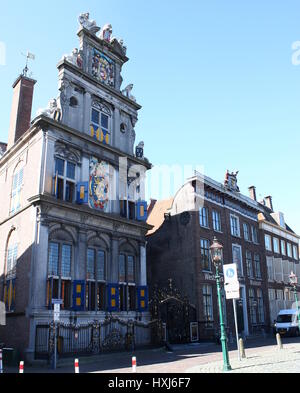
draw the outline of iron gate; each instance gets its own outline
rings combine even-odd
[[[35,359],[46,359],[50,360],[54,353],[54,344],[55,330],[56,328],[57,346],[57,351],[59,356],[64,357],[72,356],[75,354],[82,355],[97,354],[106,352],[132,350],[137,346],[141,345],[144,337],[145,329],[149,330],[149,324],[140,321],[134,320],[125,321],[116,317],[107,317],[103,322],[95,321],[85,324],[78,325],[72,324],[59,323],[55,326],[53,322],[49,325],[36,325],[35,353]]]

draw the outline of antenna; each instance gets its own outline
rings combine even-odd
[[[27,55],[26,55],[22,53],[21,53],[25,58],[26,56],[26,65],[24,69],[23,70],[23,76],[27,77],[27,74],[29,70],[28,65],[28,61],[29,59],[34,60],[35,60],[35,55],[31,53],[28,51],[27,50]]]

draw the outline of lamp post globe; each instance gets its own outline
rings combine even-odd
[[[220,339],[222,347],[223,361],[223,371],[231,371],[231,366],[229,362],[229,358],[227,344],[227,340],[224,321],[223,319],[222,304],[221,294],[220,281],[219,269],[222,265],[223,259],[223,246],[218,241],[216,237],[214,237],[212,245],[210,247],[210,256],[211,260],[214,265],[216,270],[216,274],[215,278],[216,278],[217,289],[218,301],[220,321],[221,337]]]
[[[292,271],[289,277],[290,281],[291,286],[292,284],[293,289],[296,306],[298,314],[297,317],[298,321],[299,335],[300,333],[300,319],[299,310],[297,294],[297,284],[298,280],[296,275],[295,275],[293,271]]]

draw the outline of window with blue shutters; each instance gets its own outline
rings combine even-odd
[[[72,307],[71,290],[71,275],[72,249],[72,245],[61,241],[49,241],[48,258],[48,268],[47,291],[47,304],[48,308],[52,309],[52,299],[58,299],[58,298],[63,300],[62,309],[69,309]]]
[[[106,296],[105,298],[106,278],[106,255],[105,251],[97,247],[92,247],[92,246],[87,249],[86,281],[86,296],[85,298],[86,310],[93,311],[105,311]]]
[[[76,166],[73,162],[66,161],[60,158],[55,158],[55,171],[53,179],[53,193],[57,199],[62,200],[69,202],[74,202],[75,196],[75,192]]]

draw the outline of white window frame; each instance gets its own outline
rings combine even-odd
[[[21,206],[21,202],[20,198],[24,183],[24,167],[23,165],[19,167],[19,164],[15,169],[12,178],[11,192],[10,211],[10,215],[12,215],[16,213],[20,210]],[[14,186],[15,181],[16,182],[16,186],[14,188]]]
[[[266,234],[265,235],[265,249],[268,251],[272,251],[272,240],[270,235]],[[268,243],[267,241],[268,238]]]
[[[109,137],[109,141],[108,145],[112,145],[112,123],[111,112],[109,108],[107,106],[97,102],[93,102],[90,113],[90,122],[91,126],[93,124],[98,126],[100,131],[101,127],[102,128],[108,133]],[[101,119],[102,115],[104,115],[108,117],[108,128],[102,127]],[[93,118],[92,113],[93,115],[93,110],[97,111],[99,114],[99,122],[98,124],[94,122],[93,123]]]
[[[240,225],[239,218],[238,216],[234,214],[230,214],[230,225],[231,235],[235,237],[240,237]],[[233,220],[236,220],[236,227],[235,229],[235,225],[233,225]],[[236,233],[235,231],[236,228]]]
[[[296,245],[293,245],[292,249],[293,247],[293,258],[296,260],[298,260],[298,250]]]
[[[267,255],[266,259],[267,263],[267,267],[268,281],[272,282],[275,281],[275,275],[274,268],[273,257],[268,257]]]
[[[249,242],[251,241],[250,228],[249,224],[244,222],[243,225],[243,227],[244,239]]]
[[[205,228],[209,228],[208,213],[208,208],[206,207],[200,207],[199,210],[199,223],[201,227]],[[206,225],[205,224],[203,221],[203,218],[205,217]],[[203,214],[203,212],[205,212],[205,216]]]
[[[291,243],[287,243],[287,255],[290,259],[291,258],[293,257],[292,252],[292,247]]]
[[[221,216],[220,212],[216,210],[212,210],[212,214],[213,226],[214,231],[218,232],[222,232],[221,217]]]
[[[281,254],[285,256],[286,256],[286,244],[284,240],[282,239],[281,238],[280,244],[281,250]]]
[[[232,249],[233,263],[235,263],[237,264],[237,268],[238,274],[240,277],[244,277],[243,264],[242,248],[241,245],[237,244],[232,244]],[[235,259],[234,261],[234,248],[240,249],[239,250],[240,258],[239,263],[236,263]]]
[[[76,199],[76,189],[77,169],[77,164],[74,162],[65,158],[59,156],[55,156],[54,163],[54,168],[55,176],[57,176],[57,179],[61,179],[63,182],[63,201],[66,201],[70,203],[74,203]],[[68,201],[66,200],[67,186],[67,182],[72,183],[74,187],[73,192],[72,201]],[[60,175],[56,169],[56,160],[59,160],[64,161],[64,171],[63,175]],[[68,164],[71,164],[75,166],[75,168],[74,179],[70,178],[67,177],[68,173]]]
[[[252,225],[251,226],[251,232],[252,238],[252,242],[256,244],[259,244],[259,239],[258,232],[257,228]],[[255,233],[256,235],[253,234]]]
[[[279,239],[275,237],[273,237],[273,249],[274,253],[275,253],[279,254],[280,252]]]

